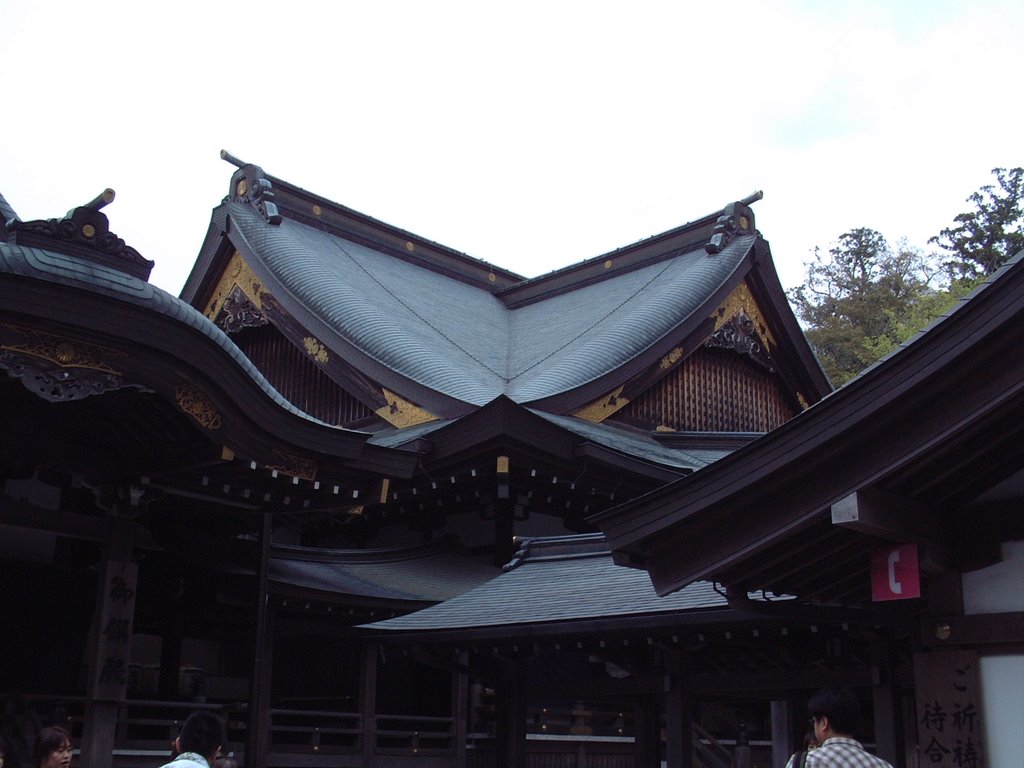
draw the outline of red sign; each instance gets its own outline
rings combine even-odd
[[[917,598],[921,596],[918,554],[916,543],[887,547],[877,550],[872,555],[871,567],[872,587],[872,597],[874,601],[896,600]]]

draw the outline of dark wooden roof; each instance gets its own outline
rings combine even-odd
[[[768,247],[756,231],[752,209],[741,202],[667,233],[530,281],[383,224],[268,175],[256,166],[244,165],[233,175],[231,195],[214,213],[209,235],[182,297],[204,310],[227,259],[237,250],[261,282],[284,331],[299,347],[308,334],[362,375],[442,418],[461,416],[501,395],[555,413],[570,413],[634,377],[703,328],[724,299],[744,280],[750,285],[781,343],[777,362],[788,385],[811,403],[830,389],[791,314],[772,265]]]
[[[966,570],[995,560],[999,541],[1024,537],[1024,372],[1024,258],[1021,254],[941,320],[842,388],[795,418],[703,470],[591,518],[607,536],[618,563],[646,569],[659,594],[669,594],[701,579],[712,579],[738,590],[766,588],[812,600],[856,603],[870,600],[869,552],[886,542],[920,542],[926,575],[951,568]],[[839,502],[859,509],[857,521],[831,511]]]

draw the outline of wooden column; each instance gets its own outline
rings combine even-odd
[[[638,768],[660,768],[660,721],[658,704],[652,695],[646,695],[643,700],[635,706],[635,724],[634,765]]]
[[[894,684],[894,671],[891,652],[887,641],[883,639],[874,639],[871,645],[872,660],[877,672],[877,682],[872,688],[875,739],[877,755],[893,765],[899,764],[902,753],[899,731],[899,719],[901,712],[898,701],[898,693]]]
[[[784,768],[790,756],[799,749],[803,748],[802,741],[799,748],[794,740],[798,714],[801,710],[794,700],[790,699],[771,701],[771,720],[772,768]]]
[[[362,768],[372,768],[375,758],[377,733],[376,709],[378,644],[367,644],[363,649],[360,673],[360,680],[359,703],[361,718],[361,738]]]
[[[453,699],[451,709],[453,721],[452,732],[453,768],[465,768],[467,756],[466,752],[467,732],[469,712],[468,699],[468,674],[464,672],[454,672],[453,676],[452,695]],[[467,651],[459,651],[456,655],[456,663],[460,669],[467,669],[469,656]]]
[[[269,563],[272,527],[272,518],[270,513],[264,511],[260,535],[259,561],[257,571],[256,610],[256,623],[254,643],[254,660],[250,691],[248,727],[244,760],[245,768],[265,768],[270,744],[271,719],[270,714],[272,659],[273,649],[273,625],[268,586],[269,578]]]
[[[126,696],[128,672],[137,581],[137,566],[131,560],[133,548],[128,520],[115,520],[112,525],[111,538],[105,549],[104,560],[98,581],[96,606],[90,636],[90,657],[81,749],[81,763],[92,768],[109,768],[112,764],[119,708]]]
[[[496,733],[495,746],[496,768],[526,768],[527,763],[526,746],[526,693],[524,680],[526,671],[524,662],[507,662],[501,680],[495,689],[496,705]]]
[[[683,672],[683,657],[680,651],[673,650],[665,650],[665,668],[664,691],[666,722],[666,765],[671,766],[687,766],[691,765],[693,748],[692,739],[692,701]]]

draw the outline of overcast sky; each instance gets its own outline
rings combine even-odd
[[[112,186],[118,198],[105,209],[114,232],[156,264],[151,282],[178,294],[199,250],[212,210],[226,193],[233,167],[218,158],[222,148],[271,174],[376,218],[529,277],[607,252],[692,220],[761,189],[766,196],[753,207],[785,286],[798,284],[814,246],[829,247],[840,233],[864,225],[921,246],[965,208],[968,195],[991,180],[991,168],[1024,165],[1022,76],[1024,3],[994,0],[854,2],[467,2],[114,2],[0,0],[0,191],[23,220],[56,217]]]

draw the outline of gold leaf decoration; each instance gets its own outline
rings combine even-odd
[[[280,460],[279,464],[267,464],[266,468],[270,470],[275,470],[283,474],[305,480],[311,481],[315,480],[317,473],[317,465],[309,459],[280,451],[276,450],[274,452]]]
[[[0,349],[7,350],[42,359],[66,368],[77,368],[93,370],[120,376],[121,371],[115,369],[108,361],[112,358],[126,358],[127,354],[112,349],[70,338],[47,333],[33,329],[14,325],[5,325],[4,328],[17,334],[22,340],[0,344]]]
[[[211,431],[221,428],[221,416],[212,402],[195,386],[188,382],[177,385],[175,392],[176,400],[181,410],[193,417],[203,427]]]
[[[317,362],[321,364],[326,364],[329,360],[329,354],[327,348],[318,340],[312,337],[305,337],[303,341],[306,352],[311,357]]]
[[[683,358],[684,352],[683,348],[680,346],[674,348],[661,359],[658,366],[663,370],[668,370]]]
[[[624,386],[619,386],[615,391],[601,397],[576,411],[572,415],[598,424],[627,405],[630,401],[621,395]]]
[[[726,299],[721,306],[713,315],[715,322],[715,331],[717,331],[725,324],[742,313],[752,320],[757,334],[771,347],[776,347],[777,343],[758,305],[745,282],[741,282],[736,288]]]
[[[376,410],[377,415],[395,427],[402,428],[436,420],[437,416],[422,408],[413,404],[383,387],[382,392],[387,404]]]
[[[245,261],[239,251],[236,250],[224,270],[220,280],[213,292],[204,314],[210,319],[215,321],[228,298],[236,287],[247,297],[258,310],[262,310],[262,296],[264,289],[262,281],[253,271]]]

